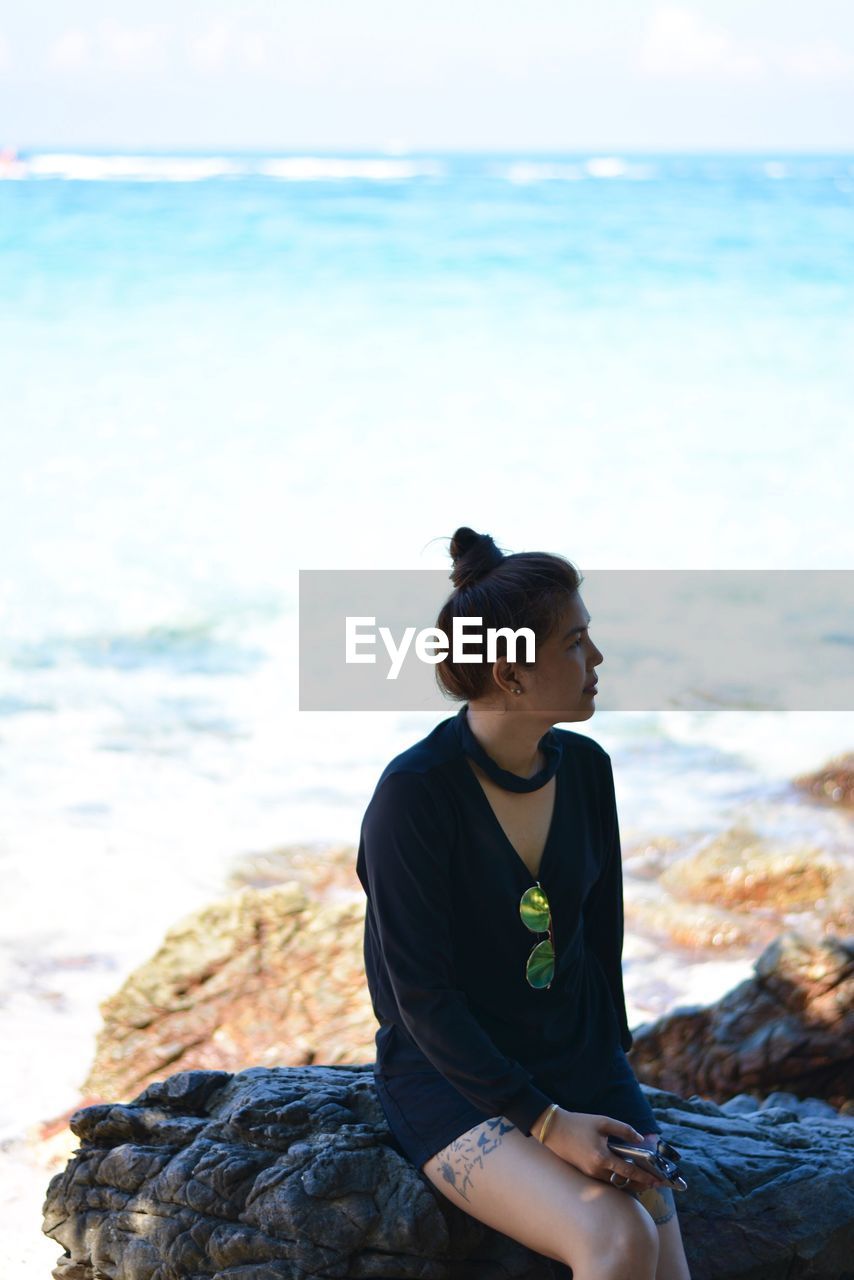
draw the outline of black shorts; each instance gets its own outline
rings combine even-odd
[[[375,1069],[374,1073],[378,1096],[390,1130],[402,1153],[420,1169],[434,1155],[455,1139],[491,1116],[473,1107],[438,1071],[421,1071],[398,1075],[383,1075]],[[641,1135],[661,1131],[623,1050],[618,1047],[612,1075],[606,1084],[590,1097],[574,1099],[552,1097],[568,1110],[605,1115],[632,1125]]]

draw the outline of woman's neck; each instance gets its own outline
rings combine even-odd
[[[530,778],[545,766],[545,758],[537,745],[550,726],[515,711],[492,710],[469,703],[466,715],[467,722],[472,733],[492,760],[501,768],[524,778]]]

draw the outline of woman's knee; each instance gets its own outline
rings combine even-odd
[[[658,1260],[659,1248],[658,1229],[646,1209],[632,1197],[624,1196],[623,1201],[609,1218],[607,1229],[596,1243],[594,1251],[585,1261],[591,1273],[602,1280],[653,1280]]]

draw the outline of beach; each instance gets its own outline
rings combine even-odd
[[[299,569],[447,568],[446,538],[463,521],[488,530],[508,549],[540,547],[567,554],[591,581],[606,568],[850,568],[850,377],[853,160],[849,157],[163,155],[26,153],[0,186],[5,268],[0,279],[0,337],[5,351],[3,468],[0,472],[0,859],[4,889],[0,906],[0,1211],[8,1271],[44,1278],[58,1251],[40,1235],[40,1198],[69,1134],[37,1149],[25,1136],[77,1104],[100,1024],[99,1005],[156,949],[169,925],[220,894],[241,858],[298,842],[356,844],[361,815],[385,762],[436,723],[428,714],[300,712],[297,693]],[[653,938],[644,925],[658,889],[648,850],[685,851],[744,822],[780,847],[801,843],[851,861],[850,819],[795,792],[791,779],[854,747],[854,712],[689,710],[665,707],[647,712],[598,711],[582,728],[613,756],[625,862],[627,914],[624,978],[632,1026],[682,1005],[713,1001],[750,973],[760,941],[697,951]],[[643,647],[667,642],[646,617],[637,626]]]

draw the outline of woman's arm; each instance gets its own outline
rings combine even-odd
[[[601,808],[603,837],[603,867],[600,876],[584,903],[584,928],[588,946],[596,957],[606,977],[620,1032],[620,1042],[624,1051],[629,1052],[633,1042],[627,1019],[622,974],[622,954],[624,929],[621,848],[612,763],[608,754],[603,751],[605,766],[602,776]]]
[[[363,822],[356,869],[368,898],[368,927],[373,926],[387,977],[402,1025],[432,1065],[473,1105],[489,1115],[504,1115],[526,1135],[552,1100],[532,1083],[532,1077],[520,1064],[500,1051],[472,1013],[454,971],[450,916],[455,885],[451,867],[453,826],[422,775],[412,772],[393,772],[381,780],[367,809]],[[472,902],[468,908],[476,913],[479,904]]]

